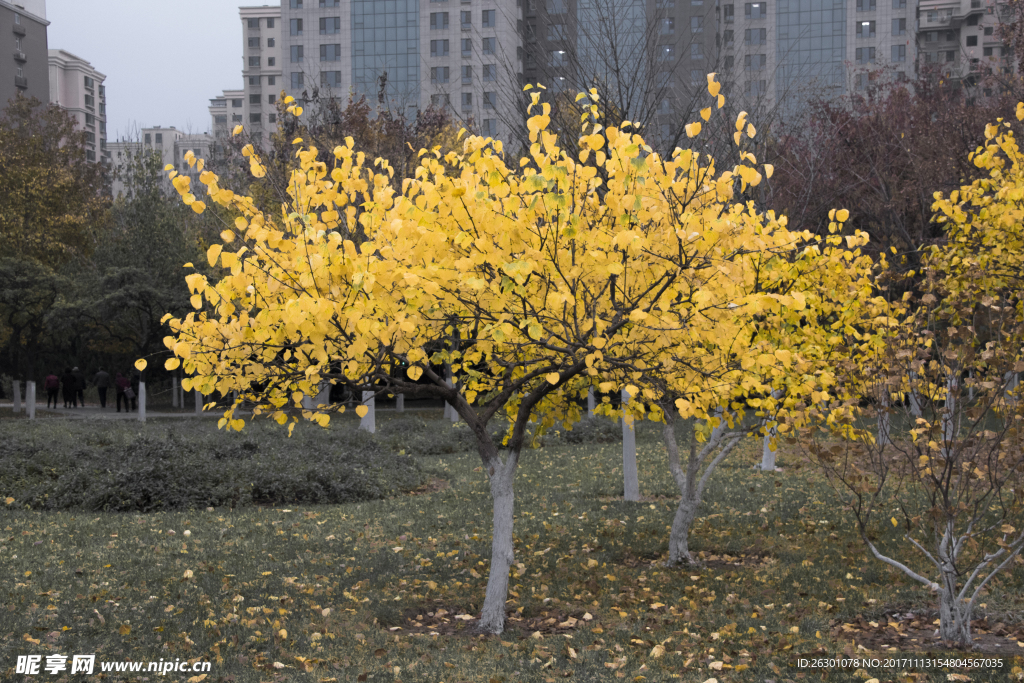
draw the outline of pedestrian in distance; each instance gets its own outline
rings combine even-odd
[[[124,401],[125,407],[125,411],[129,413],[130,405],[128,398],[125,394],[125,390],[131,387],[128,379],[124,377],[121,372],[117,372],[114,381],[116,397],[116,406],[117,412],[121,412],[121,407],[122,401]]]
[[[84,391],[87,385],[87,380],[83,372],[77,367],[73,367],[72,374],[76,377],[77,387],[76,389],[77,403],[84,408]]]
[[[47,394],[47,407],[49,410],[52,401],[52,406],[54,409],[57,407],[58,395],[60,387],[60,379],[57,374],[52,372],[47,375],[44,381],[44,387]]]
[[[71,367],[66,367],[63,374],[60,379],[63,399],[65,409],[73,407],[77,407],[77,379],[74,375]]]
[[[99,397],[101,409],[105,409],[108,388],[111,386],[112,381],[110,376],[102,366],[93,378],[93,383],[97,389]]]

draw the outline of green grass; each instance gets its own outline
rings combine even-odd
[[[656,426],[643,424],[638,429],[642,503],[624,503],[621,497],[621,452],[619,444],[568,444],[556,435],[523,454],[517,480],[516,571],[508,608],[517,615],[501,638],[475,636],[456,614],[474,615],[481,607],[490,551],[490,501],[486,479],[475,454],[421,455],[416,460],[450,484],[432,492],[336,506],[277,506],[138,514],[43,512],[26,509],[15,500],[0,516],[0,679],[13,681],[17,654],[98,653],[101,660],[209,659],[212,681],[395,681],[535,683],[557,681],[708,681],[819,680],[820,673],[795,668],[796,655],[821,648],[840,655],[851,643],[831,628],[856,619],[876,620],[892,609],[935,609],[927,592],[864,556],[859,540],[817,476],[783,452],[780,473],[762,474],[753,469],[761,443],[747,442],[713,479],[702,516],[693,529],[693,547],[710,560],[708,569],[668,569],[662,565],[676,499]],[[993,586],[982,611],[1016,629],[1024,611],[1024,573],[1020,565]],[[348,417],[326,432],[304,429],[298,438],[333,440],[355,427]],[[189,422],[178,427],[179,438],[208,438],[213,425]],[[464,443],[459,430],[435,419],[429,426],[447,442]],[[826,681],[863,680],[851,671],[829,671]],[[881,680],[907,680],[881,668],[867,670]],[[1007,680],[1007,674],[971,674],[971,680]],[[934,672],[919,680],[946,680],[946,674]],[[664,643],[664,655],[653,657],[654,646]],[[742,566],[720,562],[726,554]]]

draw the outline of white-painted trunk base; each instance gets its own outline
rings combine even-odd
[[[138,387],[138,397],[137,395],[138,404],[137,419],[141,422],[146,422],[146,402],[147,398],[146,387],[146,383],[140,380]]]
[[[587,399],[587,414],[588,418],[593,418],[594,416],[596,405],[596,401],[593,389],[592,388],[588,390]]]
[[[399,393],[396,397],[396,412],[404,412],[405,408],[405,400],[403,394]]]
[[[375,433],[375,395],[373,391],[362,391],[362,403],[368,407],[366,415],[361,418],[360,422],[359,429],[367,431],[370,433]]]
[[[36,381],[28,381],[26,384],[26,402],[27,414],[29,419],[35,419],[36,407]]]
[[[195,414],[201,414],[203,409],[203,396],[198,389],[194,391],[194,402]]]
[[[624,413],[622,417],[623,449],[623,468],[624,500],[635,502],[640,501],[640,495],[636,454],[636,441],[634,419]],[[624,409],[628,405],[632,398],[627,390],[623,389],[621,395]]]
[[[503,632],[505,623],[505,608],[508,592],[509,572],[515,557],[513,534],[514,514],[514,458],[508,457],[505,463],[495,469],[490,475],[490,485],[492,497],[492,550],[491,563],[485,597],[478,628],[485,633],[499,634]]]

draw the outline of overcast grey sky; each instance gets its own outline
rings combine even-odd
[[[46,0],[49,49],[64,49],[88,61],[106,77],[108,140],[119,140],[134,127],[171,126],[191,132],[207,132],[210,128],[208,101],[225,89],[242,87],[242,31],[238,10],[239,6],[266,4],[234,0]]]

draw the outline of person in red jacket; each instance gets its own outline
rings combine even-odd
[[[47,375],[44,381],[44,385],[47,395],[47,408],[50,408],[50,402],[52,401],[54,410],[57,406],[57,402],[60,385],[60,378],[54,373],[52,372]]]

